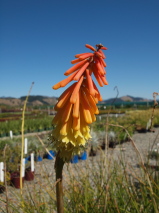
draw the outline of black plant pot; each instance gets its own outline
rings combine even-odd
[[[0,194],[4,193],[6,189],[5,186],[1,185],[0,186]]]
[[[91,148],[90,153],[89,151],[89,156],[96,156],[97,152]]]
[[[116,146],[116,142],[112,141],[110,141],[109,144],[109,148],[115,148]]]

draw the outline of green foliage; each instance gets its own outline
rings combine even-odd
[[[42,130],[50,130],[52,127],[51,122],[52,124],[52,117],[43,117],[45,118],[29,119],[25,120],[25,124],[24,129],[25,133],[30,132],[36,132],[41,129]],[[9,131],[12,130],[13,134],[16,135],[20,134],[21,132],[21,121],[19,120],[14,120],[12,121],[1,122],[1,126],[0,133],[1,136],[6,136],[6,133],[8,137],[9,135]]]

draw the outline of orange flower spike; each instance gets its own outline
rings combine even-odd
[[[81,68],[87,61],[88,60],[84,60],[82,61],[77,64],[76,64],[72,67],[67,70],[67,71],[63,74],[67,76],[72,73]]]
[[[82,75],[88,66],[89,66],[90,62],[87,61],[80,69],[79,71],[78,69],[78,71],[74,78],[72,79],[78,81],[79,79]]]
[[[88,48],[93,51],[96,51],[96,49],[92,46],[88,44],[86,44],[85,47]]]
[[[77,82],[72,94],[70,98],[70,103],[74,104],[76,102],[77,98],[77,96],[79,92],[80,87],[83,81],[84,77],[82,76],[78,82]]]
[[[92,96],[96,95],[95,94],[94,88],[93,85],[92,79],[90,75],[90,72],[87,68],[86,71],[86,77],[88,84],[89,91]]]

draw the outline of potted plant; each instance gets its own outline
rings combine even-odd
[[[97,133],[92,130],[91,129],[91,134],[92,138],[90,140],[90,147],[89,156],[96,156],[99,144],[99,139],[97,135]]]
[[[28,166],[25,170],[25,178],[23,178],[27,181],[31,181],[34,180],[34,171],[31,170],[31,166]]]
[[[44,153],[44,150],[42,145],[35,143],[33,143],[33,142],[29,144],[29,151],[30,153],[34,153],[35,162],[36,161],[42,161]]]
[[[4,192],[5,192],[6,189],[5,186],[4,182],[1,182],[0,180],[0,194]]]
[[[10,160],[6,162],[6,167],[10,174],[11,185],[15,187],[16,188],[20,188],[20,171],[21,155],[21,147],[19,143],[15,143],[13,147],[12,145],[11,152],[12,150],[12,155],[10,156]],[[24,182],[24,178],[22,178],[22,182]]]
[[[110,131],[108,134],[108,136],[109,148],[115,148],[115,147],[117,143],[117,137],[115,132],[114,131]]]

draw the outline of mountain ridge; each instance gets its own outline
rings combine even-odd
[[[29,96],[27,105],[33,106],[54,105],[55,105],[58,99],[58,97],[53,97],[38,95],[33,95]],[[116,98],[112,98],[104,100],[101,102],[99,103],[112,103],[115,99],[115,103],[132,102],[143,102],[152,101],[151,99],[147,99],[139,97],[135,97],[128,95],[119,97]],[[22,96],[19,98],[10,97],[6,97],[2,96],[4,97],[0,97],[0,105],[4,105],[13,107],[14,106],[23,106],[24,102],[26,98],[26,96]]]

